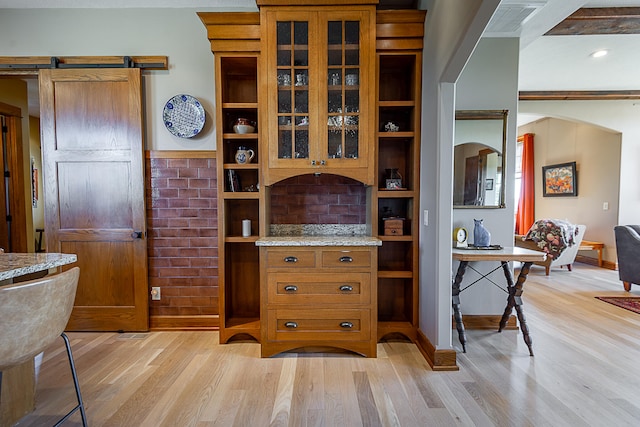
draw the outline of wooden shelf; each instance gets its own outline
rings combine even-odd
[[[250,102],[226,102],[222,104],[222,108],[225,109],[257,109],[258,107],[258,103]]]
[[[379,101],[377,105],[381,108],[394,107],[414,107],[415,105],[415,101],[411,100],[406,100],[402,101]]]
[[[225,191],[224,194],[224,198],[227,199],[248,199],[252,200],[255,199],[259,199],[261,193],[257,192],[231,192]]]
[[[378,198],[411,198],[415,197],[415,192],[412,190],[390,190],[378,189]]]
[[[385,241],[409,242],[413,242],[413,236],[409,235],[403,235],[389,236],[381,235],[377,237],[384,242]]]
[[[413,278],[413,274],[411,271],[379,270],[378,271],[378,278],[381,279],[409,279]]]
[[[240,329],[249,329],[260,330],[260,319],[251,317],[246,318],[244,317],[234,317],[232,318],[227,318],[226,321],[227,325],[226,326],[227,328]]]
[[[223,136],[224,139],[257,139],[258,137],[258,133],[252,133],[241,134],[233,133],[224,133]]]
[[[226,171],[227,169],[238,170],[244,169],[245,170],[259,170],[261,166],[257,163],[242,164],[232,163],[226,163],[222,166]]]
[[[410,138],[414,137],[415,133],[412,131],[400,131],[396,132],[379,132],[378,134],[379,138]]]
[[[236,236],[228,236],[225,238],[225,242],[232,243],[255,243],[259,238],[259,236],[255,235],[253,235],[248,237]]]

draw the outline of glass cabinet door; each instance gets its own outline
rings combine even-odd
[[[364,10],[338,7],[334,10],[311,11],[305,10],[277,10],[266,11],[266,30],[263,38],[267,69],[264,77],[268,91],[263,120],[267,122],[268,169],[265,175],[265,182],[274,182],[289,176],[307,173],[306,169],[319,173],[330,172],[348,176],[367,184],[373,183],[373,158],[372,137],[375,133],[375,87],[373,83],[375,76],[375,37],[370,30],[371,22],[375,22],[375,7]]]
[[[310,155],[309,144],[309,87],[314,77],[310,74],[309,59],[309,23],[305,21],[276,21],[277,59],[276,58],[278,90],[277,95],[278,144],[277,155],[278,159],[308,159]]]
[[[327,42],[326,46],[327,74],[327,149],[326,156],[330,159],[348,158],[355,159],[359,157],[360,89],[360,21],[341,21],[329,20],[327,24]]]

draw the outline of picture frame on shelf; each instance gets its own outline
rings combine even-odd
[[[543,197],[561,197],[572,196],[574,197],[578,195],[577,182],[577,174],[576,161],[546,166],[542,166],[543,192]]]
[[[386,179],[386,189],[389,190],[398,190],[402,189],[402,180],[398,178],[394,178],[390,179]]]

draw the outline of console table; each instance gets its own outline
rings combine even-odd
[[[452,249],[452,259],[460,261],[455,278],[452,285],[452,303],[458,336],[464,352],[466,352],[466,334],[460,310],[460,285],[469,262],[486,261],[499,261],[500,265],[486,274],[481,273],[481,277],[472,283],[468,287],[478,282],[501,267],[506,278],[508,295],[506,307],[499,326],[499,333],[505,327],[513,309],[515,308],[524,340],[528,347],[530,356],[533,356],[532,343],[524,314],[522,308],[522,299],[523,287],[532,264],[537,261],[545,261],[546,257],[545,253],[517,247],[505,247],[501,249]],[[514,278],[508,263],[512,261],[517,261],[522,263],[518,279],[514,283]]]
[[[602,254],[604,246],[604,243],[595,241],[587,241],[583,239],[578,250],[580,251],[587,250],[592,250],[597,251],[598,255],[598,266],[601,267],[603,263]]]

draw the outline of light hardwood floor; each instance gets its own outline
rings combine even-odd
[[[146,334],[70,333],[89,420],[92,426],[380,426],[640,426],[640,315],[618,308],[595,299],[595,295],[625,295],[616,272],[576,263],[573,271],[554,269],[547,278],[543,268],[533,267],[524,292],[525,309],[536,356],[530,357],[519,331],[468,331],[467,354],[458,353],[459,372],[433,372],[412,344],[397,342],[379,344],[377,360],[342,354],[289,353],[262,360],[257,343],[219,344],[216,332],[157,332]],[[45,354],[39,377],[36,411],[21,421],[20,426],[47,426],[73,403],[73,392],[62,342]],[[81,425],[77,413],[66,426]],[[460,348],[454,328],[453,345],[459,352]],[[631,293],[640,296],[640,287],[634,286]]]

